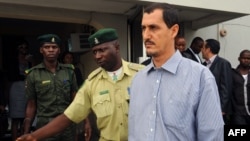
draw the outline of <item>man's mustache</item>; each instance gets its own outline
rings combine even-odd
[[[145,44],[150,44],[155,45],[155,43],[153,41],[149,40],[145,40],[144,44],[147,45]]]

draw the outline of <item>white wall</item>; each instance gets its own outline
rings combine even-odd
[[[217,10],[222,11],[226,11],[242,13],[250,13],[250,7],[249,9],[250,1],[248,0],[139,0],[141,1],[158,2],[166,2],[175,5],[179,5],[189,7],[193,7],[200,8]]]
[[[187,40],[187,47],[190,46],[190,43],[192,39],[196,36],[200,36],[201,37],[205,40],[209,38],[213,38],[219,40],[221,44],[221,49],[219,53],[220,56],[229,60],[234,68],[238,65],[238,57],[240,52],[245,49],[250,49],[249,40],[250,42],[250,16],[246,16],[244,17],[243,17],[232,20],[218,24],[211,26],[199,29],[200,30],[191,30],[186,28],[185,31],[185,37]],[[222,37],[220,35],[220,31],[223,29],[227,31],[227,32],[226,36]]]

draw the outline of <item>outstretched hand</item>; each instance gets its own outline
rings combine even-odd
[[[37,141],[37,139],[31,134],[25,134],[21,136],[16,139],[16,141]]]

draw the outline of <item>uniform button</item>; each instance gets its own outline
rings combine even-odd
[[[123,123],[120,123],[120,125],[123,125]]]

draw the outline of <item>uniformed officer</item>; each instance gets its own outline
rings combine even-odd
[[[93,111],[97,118],[97,126],[100,131],[100,137],[99,141],[128,141],[128,116],[129,94],[129,87],[134,75],[144,66],[137,64],[127,62],[121,58],[120,51],[120,47],[116,30],[111,28],[105,28],[101,29],[89,37],[89,41],[95,60],[100,67],[95,70],[89,75],[84,84],[78,91],[74,100],[69,107],[65,110],[64,114],[62,114],[43,128],[34,132],[30,135],[23,136],[17,139],[17,141],[23,141],[25,140],[30,141],[33,139],[39,140],[60,132],[62,128],[64,128],[73,122],[78,123],[87,117],[91,110]]]
[[[60,52],[61,39],[57,35],[53,34],[44,34],[46,35],[39,36],[38,39],[40,47],[40,52],[43,56],[43,61],[39,64],[28,70],[26,70],[27,77],[25,86],[26,90],[26,95],[28,99],[28,102],[26,110],[26,117],[24,121],[24,133],[28,133],[32,122],[35,116],[37,116],[37,120],[36,129],[41,128],[52,120],[57,116],[64,112],[64,111],[69,105],[72,102],[74,95],[78,89],[76,79],[74,72],[74,66],[67,64],[62,64],[57,61],[59,56]],[[63,131],[63,133],[47,139],[47,141],[73,141],[75,133],[74,125],[73,124]]]

